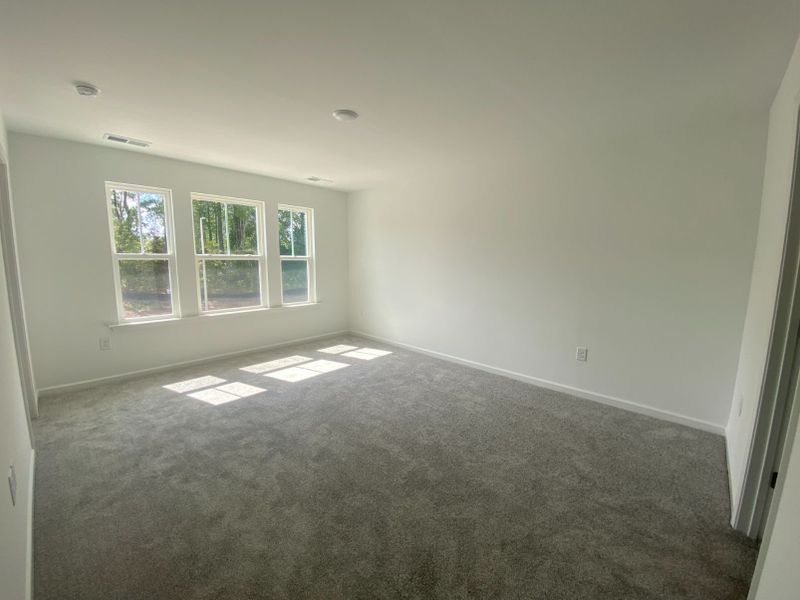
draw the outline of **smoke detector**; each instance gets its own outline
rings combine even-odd
[[[152,142],[131,138],[116,134],[107,133],[102,137],[106,140],[118,143],[139,147],[145,148],[150,146]]]
[[[332,112],[332,116],[337,120],[341,122],[347,122],[356,120],[360,116],[356,111],[349,109],[338,109]]]
[[[76,91],[80,96],[89,97],[95,97],[100,93],[100,89],[93,85],[85,82],[75,82],[74,85]]]

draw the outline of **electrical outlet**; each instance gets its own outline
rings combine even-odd
[[[588,347],[576,347],[576,361],[586,362],[588,357]]]
[[[15,470],[13,463],[9,465],[8,481],[12,504],[14,506],[16,505],[17,483],[16,475]]]
[[[99,338],[99,347],[101,351],[107,351],[111,349],[111,342],[110,337],[103,337]]]

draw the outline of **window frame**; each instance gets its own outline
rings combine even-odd
[[[190,193],[189,211],[192,227],[192,242],[195,277],[196,295],[199,315],[214,315],[252,311],[269,307],[269,293],[267,259],[267,243],[265,209],[265,203],[261,201],[197,192]],[[256,211],[257,248],[258,254],[235,255],[227,254],[199,254],[196,245],[197,233],[195,229],[194,214],[194,200],[227,204],[234,204],[254,207]],[[209,310],[204,310],[203,296],[201,288],[200,272],[201,263],[206,260],[257,260],[259,264],[259,301],[257,305]]]
[[[119,323],[139,323],[179,318],[181,313],[175,242],[174,218],[171,189],[151,186],[110,181],[105,181],[105,202],[111,253],[117,311],[117,318]],[[165,233],[167,253],[161,254],[142,253],[138,254],[117,252],[111,197],[114,190],[138,193],[152,193],[164,196]],[[170,314],[163,314],[138,317],[126,317],[123,300],[120,273],[120,260],[167,260],[169,277],[171,310]]]
[[[293,307],[317,303],[316,288],[315,247],[315,229],[314,208],[284,204],[279,204],[275,215],[278,223],[277,251],[279,259],[280,298],[282,306]],[[280,250],[280,221],[279,212],[287,210],[293,212],[302,212],[306,214],[306,255],[302,256],[290,255],[281,255]],[[307,264],[308,288],[308,298],[304,301],[284,303],[283,276],[283,260],[304,260]]]

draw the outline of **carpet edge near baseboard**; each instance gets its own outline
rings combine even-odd
[[[448,354],[356,330],[349,330],[350,334],[383,343],[418,352],[429,356],[518,380],[539,387],[568,394],[586,400],[597,402],[624,410],[683,425],[725,437],[726,430],[723,425],[710,422],[616,397],[548,380]]]
[[[312,336],[290,340],[272,344],[192,359],[175,363],[112,375],[45,387],[37,390],[37,397],[40,398],[57,395],[57,394],[85,389],[100,385],[124,381],[183,367],[202,364],[228,358],[250,354],[262,351],[271,350],[312,341],[326,339],[349,334],[349,330],[339,330]]]

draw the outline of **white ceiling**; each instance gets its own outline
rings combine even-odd
[[[390,178],[411,177],[420,169],[472,168],[572,140],[626,134],[769,106],[794,45],[800,23],[798,0],[390,0],[296,0],[292,1],[198,0],[0,0],[0,104],[10,129],[103,144],[106,131],[154,142],[146,152],[297,180],[313,175],[333,180],[335,189],[360,189]],[[86,79],[104,91],[95,99],[79,98],[69,83]],[[353,108],[363,115],[357,122],[340,124],[329,116],[335,108]]]

